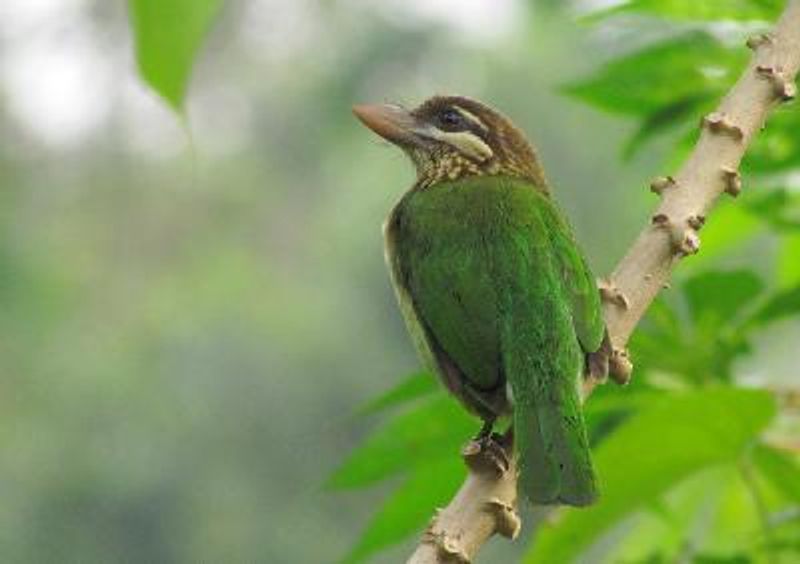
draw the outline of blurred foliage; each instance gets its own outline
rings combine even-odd
[[[460,3],[282,0],[128,1],[34,2],[11,0],[0,7],[0,384],[0,485],[0,559],[4,562],[309,562],[402,560],[436,506],[445,503],[464,476],[458,448],[480,427],[426,374],[413,373],[418,366],[394,303],[382,259],[380,223],[412,176],[402,157],[374,143],[349,114],[353,102],[390,99],[412,104],[434,92],[460,92],[491,100],[534,136],[561,202],[599,273],[611,267],[635,235],[653,203],[645,179],[668,171],[691,143],[699,115],[729,87],[744,63],[743,36],[775,16],[778,1],[630,2],[579,24],[573,9],[583,2]],[[782,391],[796,389],[796,345],[800,330],[800,243],[796,173],[800,164],[797,106],[778,109],[746,158],[745,193],[735,202],[723,201],[703,231],[703,252],[682,263],[673,286],[654,306],[632,342],[637,374],[629,388],[598,388],[585,408],[607,495],[591,513],[608,518],[593,534],[573,511],[514,542],[490,542],[480,557],[487,562],[515,562],[540,550],[608,562],[795,562],[800,550],[796,401]],[[665,416],[680,419],[674,428],[661,421],[662,451],[639,429]],[[143,80],[177,112],[178,120],[135,77],[137,63]],[[191,122],[192,151],[180,122]]]
[[[592,17],[597,19],[625,13],[647,14],[691,22],[696,20],[713,22],[730,20],[747,21],[758,20],[773,21],[778,15],[783,4],[782,0],[714,0],[702,2],[691,0],[626,0],[607,10],[596,13]]]
[[[728,49],[711,35],[702,31],[694,31],[667,39],[611,61],[601,69],[595,76],[567,87],[565,91],[580,98],[584,101],[607,111],[647,118],[664,115],[671,109],[685,106],[691,100],[707,100],[717,98],[726,84],[710,73],[710,69],[723,69],[737,68],[745,56],[742,52]],[[674,115],[671,120],[680,121],[681,115]],[[695,113],[694,107],[690,106],[685,110]]]
[[[600,388],[585,408],[603,494],[599,504],[584,510],[565,509],[561,517],[537,530],[524,561],[531,562],[607,561],[612,562],[789,562],[800,558],[800,509],[796,484],[800,484],[797,450],[784,450],[768,440],[776,427],[777,403],[772,391],[742,388],[739,366],[755,353],[762,335],[774,324],[800,316],[800,287],[797,186],[748,191],[734,206],[726,202],[712,218],[702,258],[680,266],[678,286],[655,302],[629,344],[636,364],[633,385],[626,389]],[[585,17],[592,26],[602,28],[624,14],[658,19],[671,32],[614,57],[585,78],[568,83],[561,91],[600,110],[635,120],[637,126],[621,153],[627,160],[637,155],[646,144],[666,135],[676,143],[665,162],[678,162],[689,146],[699,120],[732,85],[748,60],[743,38],[752,27],[731,25],[720,35],[719,21],[774,20],[782,3],[752,0],[700,2],[633,0]],[[446,405],[440,395],[415,376],[374,402],[376,406],[390,405],[393,410],[332,476],[331,485],[356,488],[399,473],[411,476],[378,512],[350,557],[362,559],[411,531],[420,531],[453,482],[451,476],[439,478],[448,486],[438,489],[416,478],[435,475],[478,425]],[[778,175],[800,171],[796,105],[778,110],[757,140],[744,165],[747,186],[781,186]],[[753,264],[732,269],[727,264],[747,265],[750,258],[743,250],[762,248],[766,234],[786,251],[773,259],[763,252]],[[775,274],[776,283],[758,263],[764,259]],[[400,516],[396,524],[386,513]]]
[[[415,461],[427,464],[438,458],[452,458],[449,447],[457,449],[465,436],[473,430],[474,424],[459,406],[437,392],[433,400],[425,401],[413,409],[402,411],[368,439],[330,478],[329,486],[336,488],[347,488],[360,487],[410,469]]]
[[[595,449],[595,462],[603,484],[603,500],[584,511],[570,511],[556,526],[543,529],[525,560],[529,562],[570,562],[622,519],[641,509],[648,509],[668,491],[686,478],[711,466],[737,462],[753,440],[774,416],[773,400],[767,392],[726,388],[710,388],[702,390],[661,396],[650,405],[641,408]]]
[[[644,141],[671,129],[685,129],[690,121],[710,109],[720,97],[729,83],[723,77],[733,78],[746,59],[747,53],[741,49],[730,49],[707,31],[693,30],[666,39],[609,62],[594,76],[566,87],[565,92],[603,110],[637,118],[641,123],[626,146],[625,155],[629,157],[644,146]]]

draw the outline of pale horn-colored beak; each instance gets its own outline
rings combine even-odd
[[[392,143],[399,145],[408,145],[415,143],[416,134],[419,124],[415,117],[408,111],[399,106],[390,104],[366,104],[353,106],[352,111],[361,122],[381,137]]]

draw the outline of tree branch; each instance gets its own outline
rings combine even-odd
[[[626,382],[632,369],[625,346],[635,327],[655,297],[667,283],[672,270],[683,257],[696,253],[700,247],[699,233],[710,210],[722,194],[737,195],[742,188],[738,167],[752,138],[762,128],[769,113],[780,103],[794,98],[796,93],[795,78],[800,67],[800,0],[789,0],[773,32],[753,37],[746,44],[755,52],[750,64],[716,110],[702,119],[700,136],[689,157],[675,175],[653,180],[650,189],[663,198],[647,225],[609,278],[601,282],[600,288],[609,335],[613,350],[610,365],[611,377],[620,382]],[[469,563],[484,543],[496,533],[513,539],[519,528],[519,520],[516,514],[516,468],[513,461],[506,471],[498,472],[495,466],[475,462],[482,454],[469,444],[464,456],[470,470],[468,477],[448,506],[438,511],[408,562],[412,564]],[[590,393],[596,382],[589,380],[584,387],[584,397]]]

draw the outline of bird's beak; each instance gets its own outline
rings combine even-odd
[[[354,105],[352,109],[356,117],[366,126],[389,142],[399,145],[408,145],[414,143],[419,126],[417,119],[408,111],[399,106],[390,104],[380,104],[368,105]]]

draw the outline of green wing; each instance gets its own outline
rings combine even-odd
[[[491,272],[486,267],[488,249],[479,230],[472,229],[469,203],[460,199],[461,195],[455,187],[436,186],[436,192],[410,195],[401,202],[390,217],[385,230],[387,258],[401,310],[413,340],[427,366],[439,375],[447,387],[471,410],[485,419],[494,418],[504,410],[506,401],[501,359],[498,300]]]
[[[552,226],[548,231],[551,235],[550,242],[560,270],[564,294],[568,301],[575,331],[584,352],[591,353],[599,350],[605,333],[605,325],[597,283],[588,264],[575,239],[571,228],[563,216],[548,198],[541,206],[543,221]]]

